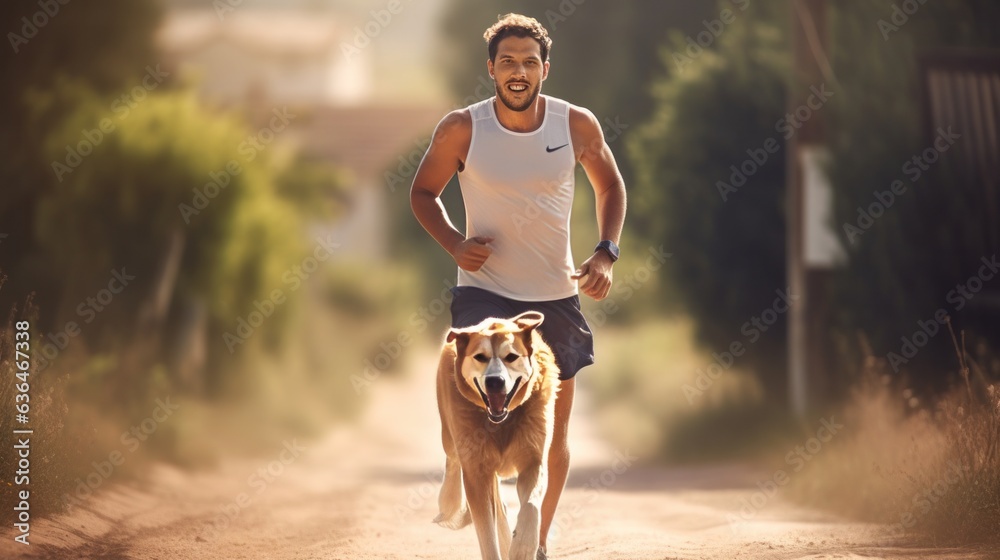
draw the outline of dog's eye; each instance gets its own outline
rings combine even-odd
[[[511,363],[515,361],[520,357],[518,354],[514,353],[509,353],[504,359],[507,363]]]
[[[481,363],[488,363],[490,359],[489,358],[489,357],[482,353],[478,353],[472,357],[477,361]]]

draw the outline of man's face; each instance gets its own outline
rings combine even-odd
[[[503,38],[498,45],[495,61],[488,61],[489,71],[494,80],[497,96],[505,106],[511,110],[520,112],[530,107],[540,93],[541,83],[546,79],[550,63],[541,61],[541,45],[535,40],[529,37],[509,37]]]

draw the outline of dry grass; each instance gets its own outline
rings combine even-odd
[[[695,348],[690,320],[682,317],[663,320],[650,320],[623,328],[603,328],[596,335],[597,364],[586,370],[578,379],[594,397],[600,424],[608,437],[617,445],[643,457],[664,458],[675,462],[728,459],[756,454],[773,446],[772,438],[780,436],[783,418],[765,405],[761,388],[752,376],[740,370],[739,360],[724,371],[699,394],[685,393],[685,386],[696,387],[698,376],[713,360],[710,354]]]
[[[855,518],[887,524],[886,544],[901,538],[948,546],[979,542],[1000,543],[1000,382],[1000,360],[990,358],[987,349],[978,348],[974,359],[961,351],[959,384],[946,394],[924,398],[891,377],[886,363],[870,357],[860,384],[854,388],[847,403],[832,414],[845,428],[809,461],[809,467],[792,477],[785,494],[807,505]],[[711,360],[694,347],[689,323],[682,319],[650,321],[621,330],[605,329],[597,336],[598,365],[579,379],[594,397],[599,423],[614,442],[641,456],[671,460],[774,459],[802,438],[796,421],[762,407],[759,387],[735,366],[721,375],[699,401],[689,403],[681,389]]]
[[[126,400],[109,390],[122,355],[89,355],[84,350],[61,358],[43,372],[30,375],[31,464],[30,481],[32,519],[63,510],[66,505],[87,507],[89,495],[100,493],[114,484],[142,481],[152,461],[165,461],[188,467],[208,466],[226,457],[271,453],[287,437],[305,439],[322,433],[333,423],[348,420],[361,408],[365,396],[355,394],[348,376],[360,372],[366,351],[388,336],[375,317],[350,318],[328,305],[301,305],[291,318],[287,340],[278,350],[267,351],[261,343],[247,350],[239,363],[239,374],[221,397],[212,399],[178,390],[163,366],[155,365],[146,373],[133,375]],[[30,318],[33,357],[41,345],[43,333],[36,331],[37,313],[28,300],[22,309],[12,310],[7,322],[0,327],[0,447],[13,450],[15,397],[14,322]],[[14,481],[18,458],[14,452],[0,452],[0,504],[15,504],[14,492],[23,488]],[[129,434],[134,427],[151,425],[159,400],[179,407],[138,444]],[[112,453],[125,457],[108,476],[103,476]],[[15,512],[8,507],[0,516],[0,522],[10,525]]]
[[[92,435],[70,416],[66,402],[64,386],[48,376],[29,373],[29,421],[27,425],[15,424],[15,385],[21,382],[16,378],[14,320],[32,319],[35,313],[29,297],[22,311],[12,310],[5,325],[0,326],[0,418],[0,447],[6,451],[0,454],[0,504],[16,504],[15,495],[26,488],[30,493],[30,513],[32,518],[61,509],[61,492],[68,490],[78,476],[85,476],[90,460],[95,459]],[[31,428],[35,433],[30,434],[28,485],[15,484],[19,458],[17,453],[10,452],[24,435],[14,434],[13,429]],[[14,520],[14,511],[6,507],[0,515],[0,521],[9,526]],[[37,340],[37,333],[32,332],[31,341]]]
[[[790,494],[809,505],[831,509],[855,517],[889,524],[888,538],[928,539],[936,544],[963,544],[973,542],[1000,542],[1000,420],[1000,387],[991,383],[981,361],[972,362],[963,351],[961,361],[962,384],[932,402],[922,402],[914,392],[890,380],[885,363],[869,357],[863,382],[855,389],[843,415],[844,434],[814,459],[808,475],[795,479]]]

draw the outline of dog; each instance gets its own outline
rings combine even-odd
[[[527,312],[510,319],[487,319],[475,326],[449,330],[440,359],[437,378],[437,397],[442,426],[442,441],[446,457],[445,473],[439,497],[439,514],[433,522],[456,530],[474,522],[483,560],[534,560],[545,556],[539,548],[541,504],[546,492],[548,455],[552,438],[555,399],[558,388],[558,370],[552,350],[544,341],[536,328],[545,320],[541,313]],[[499,488],[499,479],[515,476],[520,508],[512,536]]]

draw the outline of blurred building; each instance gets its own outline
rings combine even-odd
[[[803,297],[803,303],[790,309],[788,343],[789,387],[792,409],[801,415],[817,403],[821,403],[836,386],[829,365],[834,351],[827,336],[831,323],[831,303],[828,297],[831,271],[841,264],[844,253],[830,227],[832,191],[823,169],[827,151],[827,133],[824,114],[816,114],[789,143],[788,180],[789,235],[787,242],[788,281],[792,292]],[[941,131],[961,130],[965,150],[937,155],[951,167],[948,187],[953,196],[975,201],[975,211],[983,212],[972,223],[985,223],[990,247],[1000,243],[1000,177],[1000,50],[972,48],[925,49],[918,57],[920,97],[927,145],[933,145]],[[792,0],[792,55],[794,80],[788,105],[790,110],[805,104],[810,84],[836,83],[828,55],[829,26],[828,0]],[[1000,313],[1000,291],[987,286],[962,314],[976,318],[983,324],[995,323]]]
[[[302,12],[240,9],[221,17],[212,9],[168,11],[157,38],[167,66],[174,69],[182,79],[193,81],[201,95],[207,99],[224,104],[267,101],[274,103],[342,104],[363,102],[369,89],[371,64],[363,51],[349,62],[339,49],[347,30],[333,16]]]
[[[966,132],[963,142],[970,147],[960,154],[958,174],[964,185],[955,185],[980,196],[987,223],[1000,225],[1000,51],[985,49],[946,49],[924,53],[920,60],[925,136],[932,143],[939,130],[951,127]],[[1000,228],[992,228],[987,232],[992,246],[1000,246]]]
[[[220,15],[209,6],[205,9],[179,9],[168,11],[157,38],[166,68],[183,82],[190,83],[209,104],[244,110],[252,126],[265,127],[275,108],[287,107],[295,117],[277,139],[282,145],[292,145],[308,158],[329,162],[347,170],[353,181],[351,208],[342,222],[316,226],[324,232],[333,231],[342,244],[344,255],[378,258],[386,254],[387,195],[403,196],[400,185],[386,183],[385,171],[399,171],[399,158],[414,160],[413,151],[424,142],[446,109],[443,103],[411,102],[403,86],[393,98],[375,92],[375,74],[392,74],[393,68],[385,68],[386,50],[399,45],[382,33],[356,49],[358,31],[366,25],[354,15],[281,9],[241,7]]]
[[[208,105],[244,113],[250,130],[272,135],[275,143],[264,148],[275,153],[292,149],[305,158],[330,163],[346,171],[350,178],[348,208],[335,223],[310,224],[310,236],[332,235],[340,245],[333,259],[381,259],[387,257],[390,197],[406,197],[413,170],[419,161],[434,126],[446,110],[445,103],[429,103],[426,97],[410,97],[404,72],[431,73],[402,60],[420,56],[427,43],[413,40],[413,33],[423,33],[420,20],[404,19],[357,48],[359,29],[366,29],[365,13],[287,9],[279,2],[241,6],[220,14],[207,1],[204,8],[168,9],[156,38],[164,67],[178,83],[190,85]],[[180,311],[177,335],[170,345],[176,362],[171,365],[183,386],[201,392],[206,353],[207,311],[202,304],[189,303]],[[288,116],[288,126],[272,134],[265,131],[277,111]],[[387,183],[386,172],[406,175],[400,182]],[[399,42],[410,46],[400,55]]]
[[[926,142],[932,143],[940,130],[952,128],[964,133],[963,143],[966,147],[951,160],[955,167],[956,182],[951,186],[955,196],[962,196],[979,201],[978,210],[982,212],[981,221],[990,225],[985,232],[992,247],[1000,247],[1000,49],[961,49],[953,48],[927,52],[919,59]],[[1000,315],[1000,291],[988,285],[974,300],[970,300],[967,313],[979,317],[982,322],[996,322]]]

